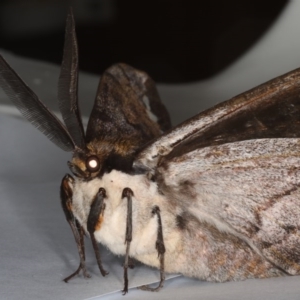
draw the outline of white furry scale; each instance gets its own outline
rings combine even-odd
[[[73,212],[75,216],[86,230],[88,217],[91,203],[100,188],[104,188],[106,191],[104,218],[100,229],[95,232],[95,237],[98,242],[107,246],[114,253],[118,255],[124,255],[126,250],[125,239],[127,208],[127,202],[126,198],[122,198],[122,193],[124,188],[128,187],[133,191],[134,195],[132,199],[132,225],[133,229],[132,236],[132,241],[130,247],[130,256],[135,258],[151,266],[159,267],[158,253],[155,247],[158,226],[157,217],[152,215],[152,210],[155,205],[160,206],[164,238],[164,242],[168,252],[173,252],[178,245],[181,244],[180,230],[176,229],[175,217],[178,212],[174,211],[170,211],[170,207],[167,207],[167,201],[162,195],[158,193],[156,183],[152,182],[144,175],[137,175],[133,176],[114,170],[100,179],[96,178],[90,181],[86,182],[76,178],[73,187]]]
[[[106,190],[105,206],[101,227],[93,233],[97,241],[106,246],[114,253],[118,255],[125,255],[126,246],[125,240],[127,209],[127,199],[122,197],[123,188],[130,188],[134,194],[132,198],[132,240],[129,253],[130,257],[134,258],[148,265],[160,268],[156,245],[158,226],[157,215],[152,213],[154,206],[160,207],[164,244],[166,248],[164,270],[170,273],[181,273],[187,276],[213,281],[241,280],[246,278],[278,276],[280,272],[272,267],[251,244],[224,224],[217,224],[210,218],[205,218],[204,214],[198,219],[189,213],[188,205],[180,206],[179,202],[175,202],[158,192],[157,184],[149,180],[146,175],[130,175],[115,170],[101,177],[86,182],[76,178],[73,187],[73,206],[72,211],[86,231],[88,217],[91,204],[100,187]],[[222,227],[221,232],[216,228]],[[183,223],[179,224],[181,219]]]

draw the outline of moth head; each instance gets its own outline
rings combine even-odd
[[[105,173],[109,172],[113,169],[117,169],[125,171],[131,169],[132,165],[132,159],[135,149],[132,145],[132,143],[128,143],[128,140],[111,140],[107,138],[105,139],[96,139],[88,144],[84,150],[78,148],[74,150],[72,160],[67,163],[70,169],[75,176],[83,178],[87,180],[91,179],[97,176],[100,177]]]
[[[72,160],[68,162],[68,165],[72,173],[77,177],[79,177],[85,179],[90,179],[100,175],[101,172],[103,172],[103,163],[105,159],[101,153],[100,154],[98,153],[92,152],[87,149],[88,150],[82,151],[75,151],[73,155]]]

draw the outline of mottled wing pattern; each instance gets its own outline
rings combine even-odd
[[[184,155],[161,161],[157,167],[156,176],[159,188],[169,201],[181,206],[183,213],[187,211],[201,221],[205,221],[216,226],[219,230],[232,233],[248,242],[250,246],[256,247],[267,259],[290,274],[300,274],[300,268],[300,172],[300,140],[296,138],[281,138],[277,139],[262,139],[243,141],[197,149]]]
[[[300,69],[297,69],[250,90],[201,113],[177,126],[170,132],[164,135],[143,149],[138,155],[134,165],[137,168],[155,168],[160,159],[170,159],[191,151],[213,145],[220,145],[226,143],[252,139],[290,137],[300,137]]]
[[[164,106],[160,100],[155,85],[148,75],[129,66],[124,64],[116,64],[105,71],[101,78],[99,85],[95,102],[89,121],[86,134],[86,142],[108,140],[115,140],[117,143],[120,138],[131,141],[140,145],[160,135],[164,131],[171,127],[169,116]]]
[[[300,176],[300,68],[270,81],[220,104],[188,120],[162,136],[140,151],[135,160],[133,165],[136,170],[147,170],[151,172],[161,193],[166,196],[170,204],[181,207],[182,216],[188,216],[209,223],[222,232],[227,232],[247,242],[249,246],[264,256],[275,265],[291,274],[300,274],[300,238],[299,234],[300,222],[300,194],[299,190]]]

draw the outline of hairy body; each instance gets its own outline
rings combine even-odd
[[[296,205],[297,199],[298,171],[300,167],[300,159],[298,155],[298,139],[266,140],[258,140],[235,142],[228,150],[226,145],[208,147],[188,153],[189,158],[173,159],[169,166],[163,165],[156,175],[157,180],[149,180],[149,174],[133,175],[115,170],[88,181],[76,178],[71,187],[73,194],[72,212],[85,230],[92,203],[99,189],[104,188],[106,192],[104,213],[100,216],[94,234],[97,241],[106,246],[116,255],[126,255],[125,238],[127,210],[127,204],[122,195],[124,188],[128,187],[133,191],[132,204],[132,238],[129,255],[145,264],[160,268],[155,242],[158,228],[157,217],[151,213],[153,206],[159,206],[161,214],[165,250],[165,271],[182,273],[186,276],[213,281],[242,280],[248,278],[279,276],[286,274],[299,274],[298,261],[286,261],[285,252],[298,246],[299,242],[295,241],[294,245],[288,244],[287,248],[278,241],[280,231],[288,226],[287,217],[288,209],[281,209],[284,202],[285,206],[294,205],[289,217],[300,219],[300,212]],[[294,189],[294,196],[289,194],[289,199],[278,196],[277,189],[282,190],[284,186],[286,190]],[[266,189],[265,185],[269,182],[268,178],[277,176],[277,181],[273,188]],[[248,184],[256,186],[257,192],[253,198],[247,191]],[[226,169],[227,178],[220,176],[228,164],[234,167],[229,175]],[[298,229],[288,233],[291,242],[298,233]],[[173,198],[167,191],[171,189],[177,191]],[[256,176],[247,176],[252,169],[256,172]],[[275,171],[279,168],[284,172],[283,177]],[[263,162],[264,168],[252,168]],[[265,247],[277,235],[277,240]],[[160,170],[164,175],[164,181],[159,174]],[[280,247],[279,256],[274,253]],[[193,182],[193,173],[197,180]],[[270,152],[270,144],[274,150]],[[277,143],[276,148],[272,143]]]

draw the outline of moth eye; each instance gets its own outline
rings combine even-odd
[[[97,156],[91,156],[89,157],[88,157],[86,161],[86,165],[87,169],[91,172],[95,172],[99,170],[100,166],[99,160]]]

